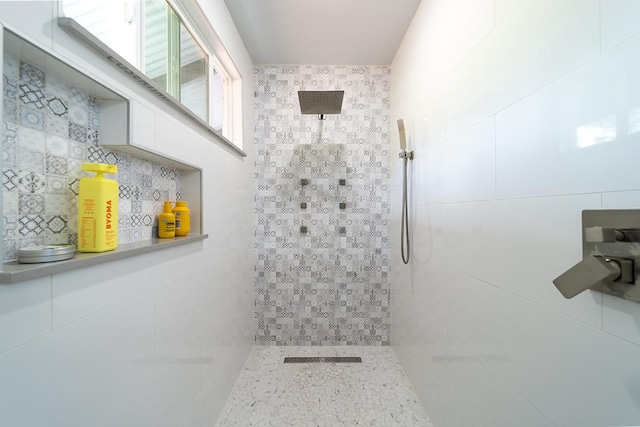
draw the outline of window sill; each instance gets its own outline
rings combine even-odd
[[[0,284],[10,284],[52,275],[109,262],[183,245],[209,238],[207,234],[194,234],[183,237],[178,237],[171,239],[157,239],[121,244],[113,251],[98,253],[76,253],[75,257],[69,260],[45,263],[31,264],[21,264],[16,261],[4,263],[0,276]]]
[[[218,140],[241,156],[246,157],[246,153],[236,145],[183,105],[171,95],[161,88],[152,80],[88,31],[74,19],[66,17],[57,18],[58,26],[76,38],[106,59],[121,71],[167,103],[178,110],[184,115],[196,124]]]

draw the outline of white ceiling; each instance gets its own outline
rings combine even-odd
[[[256,64],[360,65],[386,65],[390,64],[421,0],[224,0],[227,6],[249,53]]]

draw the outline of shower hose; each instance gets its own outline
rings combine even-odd
[[[403,193],[401,221],[401,250],[402,260],[404,264],[408,264],[410,257],[409,225],[408,210],[407,170],[408,157],[404,155],[403,162]]]

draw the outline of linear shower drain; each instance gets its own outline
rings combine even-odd
[[[362,363],[361,357],[284,357],[284,363]]]

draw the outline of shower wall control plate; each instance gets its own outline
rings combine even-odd
[[[619,262],[628,260],[633,262],[633,268],[631,273],[623,274],[616,280],[607,284],[601,284],[591,287],[590,289],[621,298],[640,303],[640,209],[636,210],[583,210],[582,218],[583,260],[591,256],[599,256]]]

